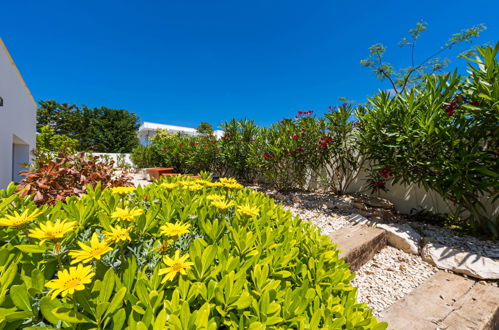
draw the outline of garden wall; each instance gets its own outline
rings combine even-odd
[[[92,153],[92,155],[107,158],[114,161],[116,166],[117,165],[121,162],[123,162],[132,167],[134,166],[129,153]]]
[[[396,184],[394,185],[387,185],[388,192],[380,191],[373,194],[387,199],[394,203],[397,210],[402,213],[408,214],[424,210],[429,211],[436,214],[441,213],[446,213],[450,214],[458,208],[451,203],[447,202],[436,193],[432,191],[428,191],[424,188],[414,184],[408,185]],[[348,193],[358,193],[360,192],[370,194],[370,190],[366,190],[365,186],[367,181],[367,176],[365,171],[361,171],[355,180],[348,189]],[[494,203],[492,198],[483,197],[482,202],[487,211],[487,216],[491,219],[496,219],[499,215],[499,200]]]

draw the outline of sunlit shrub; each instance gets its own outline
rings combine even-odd
[[[498,235],[499,219],[491,219],[487,217],[482,201],[488,196],[490,203],[497,199],[499,188],[499,145],[499,65],[496,57],[499,50],[499,42],[496,47],[478,48],[479,56],[476,61],[477,67],[470,65],[469,70],[471,74],[464,79],[455,73],[438,76],[428,76],[420,88],[413,88],[399,95],[393,96],[385,92],[381,92],[371,99],[369,108],[358,112],[360,148],[372,164],[371,178],[373,188],[385,189],[388,183],[418,184],[439,194],[459,207],[457,214],[464,210],[468,211],[470,223],[494,236]]]
[[[278,206],[263,194],[244,188],[232,178],[215,182],[178,177],[159,181],[146,187],[87,188],[87,193],[80,198],[68,198],[65,203],[37,208],[29,197],[18,197],[14,184],[0,192],[0,324],[8,329],[38,327],[137,329],[298,328],[329,328],[384,329],[386,324],[378,323],[366,306],[356,302],[356,289],[349,284],[353,276],[329,239],[304,222]]]

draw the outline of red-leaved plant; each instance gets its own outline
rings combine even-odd
[[[36,169],[19,172],[25,177],[18,185],[19,196],[24,197],[28,195],[34,195],[34,200],[37,205],[48,204],[52,204],[71,196],[79,196],[86,191],[86,186],[90,185],[94,186],[99,183],[104,187],[131,186],[131,177],[124,172],[118,174],[113,166],[113,161],[107,162],[103,161],[97,156],[89,156],[82,152],[75,155],[62,152],[57,155],[54,159],[44,163],[40,163]]]

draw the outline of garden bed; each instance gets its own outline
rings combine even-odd
[[[384,329],[386,324],[378,322],[367,305],[356,302],[356,290],[351,284],[352,274],[329,239],[309,225],[274,204],[273,200],[230,179],[215,183],[186,177],[170,177],[144,187],[87,188],[86,194],[79,198],[73,197],[52,206],[36,207],[29,197],[19,198],[13,185],[5,191],[0,191],[0,255],[2,296],[0,322],[11,328],[59,326],[70,328],[122,328],[126,326],[135,329],[158,328],[255,328],[347,328]]]

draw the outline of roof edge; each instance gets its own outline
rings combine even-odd
[[[37,104],[31,92],[21,74],[18,68],[8,50],[6,46],[1,37],[0,38],[0,45],[4,50],[8,58],[20,79],[33,103],[36,108],[37,108]]]

